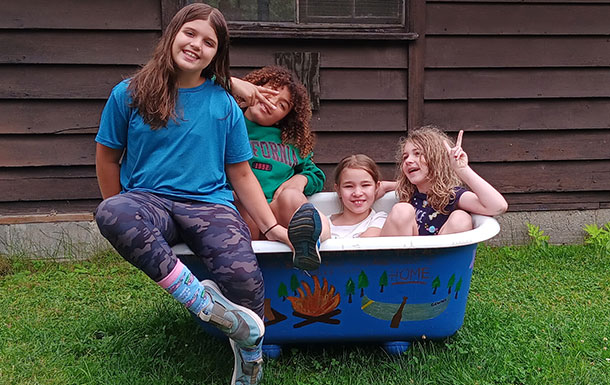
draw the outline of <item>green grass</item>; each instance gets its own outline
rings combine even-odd
[[[444,340],[415,342],[410,350],[400,357],[389,356],[376,345],[316,346],[297,346],[285,348],[280,359],[266,363],[264,384],[350,384],[610,384],[610,256],[597,253],[589,246],[541,246],[527,247],[479,248],[464,324],[457,334]],[[112,253],[106,253],[86,262],[59,263],[0,258],[0,384],[229,384],[232,367],[232,355],[228,345],[202,332],[187,311],[140,272]]]

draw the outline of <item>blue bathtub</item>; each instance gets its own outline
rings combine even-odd
[[[475,258],[477,244],[495,236],[501,228],[494,218],[474,215],[473,219],[474,229],[464,233],[434,236],[392,237],[328,240],[321,245],[322,266],[308,274],[292,267],[292,254],[287,246],[277,242],[254,241],[253,246],[263,273],[266,287],[265,316],[266,333],[263,348],[266,355],[272,358],[279,356],[283,344],[355,342],[379,342],[390,354],[399,354],[407,350],[411,341],[424,338],[435,339],[451,336],[459,330],[463,323]],[[185,245],[175,245],[174,250],[183,262],[201,279],[208,277],[205,268]],[[339,212],[339,203],[335,193],[317,193],[309,199],[325,214]],[[396,201],[393,193],[389,193],[375,203],[375,209],[388,212]],[[203,327],[213,332],[205,323]]]

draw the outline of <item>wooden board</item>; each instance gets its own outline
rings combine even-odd
[[[0,134],[72,134],[95,133],[99,124],[101,113],[106,101],[102,100],[49,100],[22,99],[18,100],[0,100]]]
[[[98,199],[101,197],[97,183],[94,166],[85,167],[73,166],[71,167],[9,168],[0,168],[0,189],[3,193],[0,197],[0,202],[23,201]]]
[[[506,68],[543,67],[547,68],[562,67],[607,67],[610,62],[610,41],[607,36],[462,36],[427,36],[425,66],[430,68]]]
[[[607,130],[610,126],[610,98],[571,98],[567,99],[477,100],[469,100],[429,101],[425,102],[424,124],[436,124],[451,130],[465,129],[471,131],[530,130],[566,130],[586,128]]]
[[[96,31],[46,30],[38,31],[26,30],[0,30],[0,44],[3,48],[3,53],[0,57],[0,64],[8,64],[21,63],[30,64],[62,64],[73,65],[78,64],[141,65],[146,63],[150,58],[160,34],[155,31]]]
[[[426,69],[426,89],[425,96],[426,100],[453,99],[494,99],[531,98],[561,98],[584,97],[610,97],[610,68],[598,68],[558,69],[536,68],[532,69]]]
[[[112,29],[159,30],[161,25],[161,8],[158,1],[142,0],[116,0],[94,1],[64,0],[53,0],[51,4],[48,0],[2,0],[2,10],[0,14],[0,29]]]
[[[427,12],[427,34],[495,34],[518,35],[590,35],[595,34],[606,35],[608,31],[608,20],[610,20],[610,8],[607,1],[549,0],[533,1],[511,0],[490,1],[465,1],[437,2],[428,1]]]
[[[5,65],[0,73],[0,82],[3,86],[0,90],[0,98],[15,99],[107,99],[112,88],[123,79],[129,77],[138,69],[134,66],[113,66],[57,65],[21,65]]]
[[[260,67],[275,64],[274,55],[279,52],[319,52],[321,57],[320,68],[407,68],[408,64],[407,43],[403,42],[368,41],[338,41],[324,42],[308,40],[279,40],[269,39],[249,40],[238,40],[231,43],[231,66],[236,67]]]

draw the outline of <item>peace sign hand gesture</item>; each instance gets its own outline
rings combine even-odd
[[[451,147],[445,140],[444,144],[447,150],[450,159],[450,163],[453,169],[457,171],[464,168],[468,166],[468,157],[461,147],[463,134],[463,130],[460,130],[457,139],[455,147]]]
[[[277,90],[261,86],[256,85],[238,78],[232,77],[231,80],[233,94],[243,100],[238,104],[243,108],[253,106],[258,102],[262,103],[272,110],[276,110],[276,106],[267,98],[280,94]]]

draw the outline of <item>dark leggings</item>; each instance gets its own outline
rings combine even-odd
[[[103,201],[97,208],[95,218],[101,233],[126,260],[141,270],[157,283],[166,277],[176,265],[178,259],[170,247],[180,242],[186,243],[196,256],[200,258],[209,271],[213,280],[219,285],[224,295],[232,301],[253,310],[262,318],[264,314],[264,289],[263,278],[255,255],[252,249],[249,231],[246,224],[236,210],[224,205],[199,202],[177,202],[148,192],[130,192],[113,196]]]

